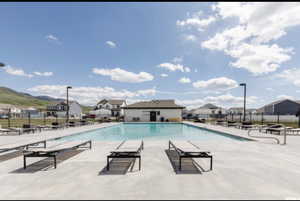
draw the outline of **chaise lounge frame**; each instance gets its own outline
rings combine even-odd
[[[107,165],[106,167],[108,172],[110,168],[109,163],[110,159],[117,158],[138,158],[139,160],[139,170],[141,170],[141,157],[140,153],[144,148],[144,142],[142,141],[140,146],[138,147],[137,151],[125,151],[123,152],[111,151],[111,154],[107,156]],[[125,140],[115,149],[117,150],[127,141]]]
[[[90,140],[83,142],[71,147],[66,148],[62,149],[52,150],[53,151],[41,150],[36,151],[34,150],[24,150],[23,153],[23,166],[25,170],[27,166],[26,161],[26,159],[29,157],[49,157],[53,158],[54,163],[54,167],[56,170],[57,164],[57,154],[58,154],[64,151],[69,150],[76,149],[81,147],[83,148],[87,148],[91,149],[92,148],[92,144],[91,140]],[[83,145],[87,145],[88,143],[88,147],[82,147]]]
[[[169,142],[169,150],[174,149],[179,157],[179,171],[183,170],[182,169],[182,158],[210,158],[210,170],[214,169],[213,168],[213,156],[209,154],[211,153],[206,151],[190,152],[185,152],[185,151],[178,148],[170,141]],[[191,146],[196,146],[192,144],[191,144]]]

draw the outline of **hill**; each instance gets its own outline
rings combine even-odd
[[[52,104],[54,104],[59,101],[64,101],[64,99],[58,99],[47,96],[33,96],[27,93],[18,92],[9,88],[4,87],[0,87],[0,103],[1,103],[9,104],[21,107],[28,107],[32,106],[37,108],[40,109],[45,109],[47,105]],[[89,111],[92,107],[86,106],[81,106],[83,110],[83,112],[85,112]]]

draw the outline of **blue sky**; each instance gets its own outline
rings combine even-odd
[[[237,85],[241,82],[247,82],[248,107],[259,107],[269,102],[283,98],[299,99],[300,87],[300,63],[296,56],[300,50],[299,34],[300,30],[299,3],[101,3],[52,3],[0,3],[0,61],[5,63],[6,67],[0,70],[0,85],[36,95],[48,95],[56,97],[65,97],[65,85],[72,85],[71,97],[83,104],[93,105],[102,98],[118,98],[127,99],[129,103],[141,100],[158,99],[176,99],[177,103],[193,108],[209,102],[226,107],[242,106],[243,89]]]

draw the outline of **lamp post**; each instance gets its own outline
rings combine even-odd
[[[73,88],[71,86],[67,86],[67,121],[66,122],[68,125],[69,121],[69,97],[68,90]]]
[[[245,117],[246,113],[246,83],[240,83],[240,86],[244,86],[244,108],[243,121],[247,120],[246,119],[246,115]]]

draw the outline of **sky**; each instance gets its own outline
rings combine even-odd
[[[247,83],[247,107],[256,108],[276,100],[288,98],[294,100],[300,99],[300,61],[297,54],[300,54],[300,3],[296,2],[251,2],[247,3],[231,2],[210,3],[202,2],[152,3],[148,2],[114,3],[97,2],[91,3],[76,2],[62,3],[55,2],[35,3],[10,3],[0,2],[0,61],[7,65],[0,69],[0,85],[34,95],[46,95],[63,99],[66,95],[66,86],[71,85],[70,98],[84,105],[94,105],[103,98],[126,99],[129,104],[137,101],[157,99],[175,99],[177,103],[185,106],[189,109],[198,107],[206,103],[213,103],[223,107],[239,107],[243,105],[243,88],[238,84]]]

